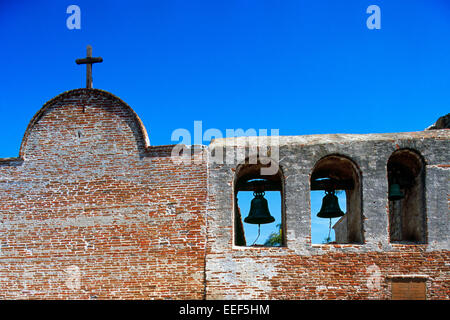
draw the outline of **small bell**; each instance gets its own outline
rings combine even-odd
[[[322,218],[334,218],[343,216],[345,213],[340,209],[337,196],[335,195],[334,191],[326,191],[326,195],[324,197],[322,202],[322,206],[318,214],[317,213],[317,217]]]
[[[250,209],[248,216],[243,221],[250,224],[264,224],[274,222],[275,218],[270,214],[267,201],[264,197],[265,192],[254,192],[254,199],[252,199]]]
[[[400,185],[396,183],[392,183],[389,189],[388,199],[391,201],[400,200],[404,198],[404,194],[403,193],[400,189]]]

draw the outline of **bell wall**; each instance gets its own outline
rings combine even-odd
[[[263,154],[270,154],[273,161],[278,162],[284,177],[284,204],[286,243],[283,247],[238,246],[233,243],[233,185],[237,164],[225,159],[226,150],[228,159],[243,159],[242,155],[255,158],[258,151],[250,147],[258,144],[257,139],[245,137],[214,140],[209,147],[206,278],[207,299],[392,299],[392,283],[398,280],[425,282],[426,299],[450,299],[449,230],[450,146],[448,129],[419,132],[405,133],[354,135],[344,134],[280,137],[277,144],[265,149]],[[311,244],[311,229],[310,178],[315,164],[327,155],[340,155],[352,160],[360,170],[361,198],[361,222],[359,226],[363,242],[343,244]],[[426,238],[425,243],[389,242],[389,214],[387,162],[393,152],[402,148],[416,150],[425,160],[425,222],[417,221],[425,224]],[[217,159],[217,153],[224,154],[223,162]],[[355,229],[358,225],[351,225],[342,229]]]

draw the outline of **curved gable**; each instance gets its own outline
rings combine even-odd
[[[21,146],[19,155],[21,159],[32,158],[40,158],[55,154],[70,157],[75,157],[90,154],[102,155],[127,153],[136,153],[142,156],[149,144],[149,139],[145,128],[136,113],[123,101],[109,92],[97,89],[75,89],[63,93],[48,101],[35,115],[27,127]]]

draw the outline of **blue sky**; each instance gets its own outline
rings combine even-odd
[[[0,0],[0,28],[2,72],[0,79],[0,157],[17,157],[24,131],[33,116],[45,102],[64,91],[85,86],[85,67],[76,65],[74,59],[85,57],[87,44],[93,45],[93,56],[103,56],[104,63],[94,65],[94,87],[109,91],[123,99],[138,113],[147,128],[152,145],[174,144],[170,135],[177,127],[192,130],[195,119],[203,122],[203,129],[216,128],[225,133],[225,129],[279,129],[280,135],[295,135],[329,133],[368,133],[418,131],[434,123],[438,117],[449,112],[450,88],[450,2],[446,0],[382,1],[288,0],[280,1],[248,0],[80,1],[14,1]],[[81,30],[69,30],[66,26],[67,6],[77,4],[81,10]],[[381,30],[369,30],[366,25],[368,5],[377,4],[381,10]]]

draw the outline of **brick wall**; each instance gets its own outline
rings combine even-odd
[[[221,164],[212,161],[211,152],[227,145],[235,152],[249,151],[246,138],[215,140],[207,149],[185,150],[189,162],[177,163],[171,157],[172,146],[149,146],[146,130],[133,110],[117,97],[98,89],[78,89],[63,93],[45,104],[27,126],[18,158],[0,159],[0,299],[243,299],[391,299],[392,279],[417,279],[425,283],[427,299],[450,299],[449,150],[449,130],[373,135],[336,135],[280,137],[280,164],[283,174],[284,214],[286,246],[279,248],[234,246],[234,226],[233,189],[236,169],[239,163]],[[351,158],[361,171],[363,244],[311,245],[310,186],[311,172],[318,160],[331,153]],[[398,244],[389,242],[389,207],[387,199],[388,186],[386,164],[392,152],[401,148],[414,149],[424,157],[426,171],[425,176],[426,244]]]
[[[205,163],[175,164],[170,158],[171,146],[149,147],[147,135],[138,117],[123,101],[104,91],[80,89],[64,93],[47,103],[32,120],[25,134],[19,158],[0,160],[0,298],[14,299],[21,298],[70,298],[74,299],[105,298],[142,298],[201,299],[204,295],[204,271],[206,184],[206,167]]]

